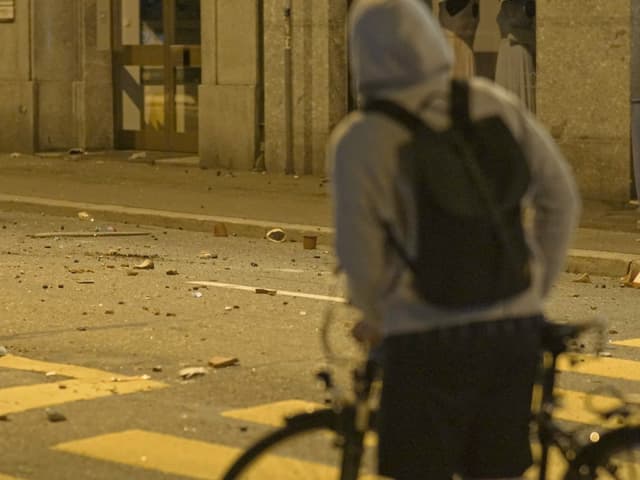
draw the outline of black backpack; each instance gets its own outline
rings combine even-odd
[[[443,131],[434,131],[421,118],[397,104],[387,100],[373,100],[365,105],[364,111],[384,114],[405,126],[413,133],[411,141],[399,150],[399,172],[411,183],[417,204],[417,255],[412,259],[386,224],[385,226],[390,244],[405,261],[414,274],[414,288],[425,301],[442,307],[459,308],[487,305],[523,291],[530,285],[529,256],[522,220],[521,201],[529,186],[530,174],[525,156],[515,138],[500,117],[494,115],[472,123],[469,112],[469,88],[465,82],[453,80],[451,90],[451,127]]]

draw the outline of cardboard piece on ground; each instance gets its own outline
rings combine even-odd
[[[228,357],[214,356],[209,359],[209,365],[214,368],[223,368],[231,366],[238,364],[239,361],[237,357]]]

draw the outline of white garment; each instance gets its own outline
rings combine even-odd
[[[502,38],[499,46],[496,67],[495,82],[520,98],[530,111],[535,112],[535,20],[527,16],[525,10],[525,0],[504,0],[501,5],[500,11],[497,18]]]
[[[479,0],[471,0],[466,7],[455,15],[450,15],[446,8],[445,1],[441,2],[439,8],[439,20],[445,35],[454,53],[453,77],[467,79],[473,77],[476,71],[473,44],[478,26],[479,22],[479,17],[477,14],[479,7]]]

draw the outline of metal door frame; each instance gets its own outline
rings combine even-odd
[[[183,66],[201,67],[201,45],[175,45],[176,29],[176,0],[162,0],[164,43],[160,45],[122,45],[122,0],[115,0],[112,11],[114,28],[113,45],[114,111],[116,145],[121,148],[127,148],[166,151],[198,152],[198,132],[176,133],[176,114],[175,95],[177,83],[176,78],[176,68]],[[144,115],[144,97],[140,106],[140,119],[141,131],[123,130],[123,119],[121,77],[120,68],[126,65],[139,66],[164,66],[164,131],[153,131],[145,128]]]

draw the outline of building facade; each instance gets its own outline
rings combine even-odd
[[[0,151],[37,152],[81,147],[90,150],[124,149],[193,152],[200,156],[202,166],[245,170],[265,168],[272,172],[324,175],[325,144],[332,128],[348,112],[350,101],[346,43],[346,19],[349,0],[0,0],[0,143]],[[537,116],[551,131],[571,161],[585,197],[622,202],[633,196],[630,145],[632,91],[640,89],[637,56],[631,53],[638,45],[640,8],[629,0],[537,0]],[[493,76],[500,35],[495,21],[499,6],[498,0],[480,0],[480,22],[474,43],[478,75]]]

